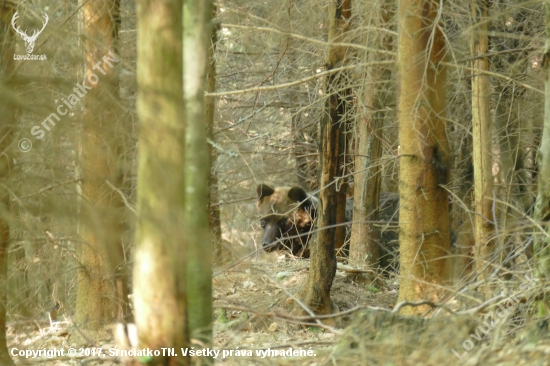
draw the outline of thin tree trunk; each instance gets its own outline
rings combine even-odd
[[[472,150],[472,138],[470,132],[461,142],[459,157],[458,160],[464,164],[459,174],[461,182],[459,192],[459,197],[462,203],[455,204],[456,219],[454,221],[456,227],[452,228],[456,235],[456,245],[452,249],[452,253],[453,259],[452,263],[453,269],[453,279],[455,284],[461,282],[467,281],[471,279],[471,275],[475,272],[474,267],[474,247],[475,243],[474,234],[474,217],[470,210],[473,200],[473,173]],[[453,219],[450,223],[453,224]]]
[[[523,180],[516,178],[518,172],[522,167],[523,154],[519,145],[519,117],[517,107],[514,108],[513,95],[503,88],[499,88],[500,90],[496,108],[495,125],[498,134],[500,162],[500,181],[504,184],[506,192],[503,194],[510,195],[516,200],[521,192]],[[512,184],[514,180],[518,180],[517,184]]]
[[[157,357],[154,362],[165,365],[185,365],[190,362],[179,350],[188,346],[188,333],[186,309],[186,256],[186,230],[184,226],[185,196],[185,183],[183,171],[185,165],[184,146],[185,137],[184,128],[182,53],[183,32],[182,19],[183,1],[153,0],[139,0],[137,4],[138,34],[138,59],[137,72],[139,93],[137,103],[140,122],[137,205],[136,246],[133,280],[135,319],[138,330],[139,348],[147,347],[156,351],[164,347],[176,348],[178,356]],[[204,200],[204,211],[207,206]]]
[[[343,89],[339,97],[338,116],[340,120],[339,133],[337,169],[338,169],[336,176],[337,180],[335,181],[337,198],[336,225],[334,237],[334,244],[337,255],[344,257],[349,256],[345,253],[346,231],[346,204],[349,190],[348,177],[351,171],[350,160],[351,137],[352,135],[350,126],[349,109],[349,103],[348,99],[351,94],[349,89],[335,88],[335,90]],[[332,85],[339,85],[344,79],[341,74],[338,81]]]
[[[334,183],[336,190],[336,227],[334,233],[334,246],[340,255],[345,254],[338,251],[345,246],[346,232],[346,204],[349,187],[348,178],[351,168],[350,154],[352,130],[351,128],[350,107],[351,90],[346,85],[347,73],[342,72],[328,79],[327,88],[327,95],[333,95],[328,99],[329,107],[328,115],[332,124],[336,125],[338,130],[337,159],[331,162],[337,164],[337,171]],[[335,7],[335,18],[340,17],[339,22],[332,25],[332,36],[329,28],[329,38],[336,42],[342,42],[349,31],[351,22],[351,11],[352,5],[351,0],[339,0]],[[344,47],[332,46],[328,52],[328,69],[339,66],[347,65],[348,61],[350,50]]]
[[[79,233],[85,243],[79,247],[79,257],[82,265],[79,275],[76,315],[77,321],[91,329],[96,329],[116,319],[121,322],[129,311],[127,304],[128,290],[126,268],[122,245],[122,220],[124,207],[120,196],[112,187],[120,187],[122,178],[115,131],[118,120],[117,116],[118,85],[115,65],[119,61],[116,55],[116,44],[118,37],[120,0],[100,0],[96,1],[83,1],[82,5],[85,57],[85,82],[91,89],[84,98],[85,107],[83,131],[81,135],[79,163],[82,176],[81,190],[82,194],[81,219]]]
[[[482,72],[488,70],[489,60],[479,56],[488,53],[488,27],[487,23],[488,7],[486,0],[472,0],[471,4],[472,18],[477,27],[471,39],[471,52],[474,58],[474,74],[472,78],[472,108],[473,130],[473,150],[475,209],[475,246],[474,250],[477,272],[484,281],[486,295],[489,290],[488,283],[491,270],[490,262],[494,244],[493,234],[495,227],[495,220],[493,206],[493,189],[491,145],[490,84],[488,75]]]
[[[206,0],[200,1],[185,1],[183,16],[183,51],[184,61],[183,65],[185,118],[185,162],[184,166],[185,186],[185,240],[187,248],[187,284],[188,318],[190,336],[194,339],[199,339],[203,344],[212,345],[212,255],[208,208],[209,188],[207,183],[211,175],[210,168],[210,159],[207,141],[207,126],[204,97],[211,33],[212,1]]]
[[[381,176],[380,158],[382,153],[382,127],[386,113],[384,104],[388,96],[388,83],[392,72],[386,67],[368,66],[363,94],[364,108],[360,109],[357,118],[357,138],[355,162],[354,189],[354,203],[353,220],[350,243],[350,264],[361,266],[377,267],[379,263],[380,249],[380,230],[375,224],[379,219],[380,210],[379,203]],[[370,14],[376,19],[375,26],[382,28],[387,28],[390,18],[390,14],[385,3],[378,5],[377,1]],[[389,48],[391,39],[383,32],[378,31],[369,36],[371,46],[383,49]],[[368,60],[373,62],[380,61],[384,58],[378,53],[369,51]]]
[[[209,97],[205,101],[205,116],[208,138],[212,142],[208,144],[208,150],[210,158],[211,170],[209,184],[209,213],[210,227],[213,243],[213,260],[215,264],[220,264],[228,260],[227,256],[231,254],[223,251],[222,238],[218,185],[218,178],[216,168],[217,153],[212,144],[214,141],[214,127],[216,98]],[[208,50],[208,66],[206,80],[206,91],[210,93],[215,92],[216,86],[216,66],[215,53],[217,41],[217,27],[213,27],[211,31],[211,44]],[[212,17],[215,18],[217,14],[217,6],[213,5]]]
[[[305,150],[302,145],[304,141],[303,137],[300,131],[301,118],[300,117],[299,106],[292,111],[293,114],[291,118],[291,134],[293,142],[293,154],[295,162],[295,173],[297,180],[299,186],[308,189],[310,188],[307,172],[308,162],[305,154]],[[289,98],[293,106],[298,104],[298,95],[296,90],[290,90]],[[288,63],[292,64],[292,61]]]
[[[550,225],[547,224],[550,220],[550,4],[545,3],[546,21],[546,38],[544,59],[545,61],[543,65],[545,81],[545,110],[543,132],[540,148],[537,155],[538,164],[540,168],[538,179],[538,195],[535,208],[535,220],[543,226],[547,232],[536,235],[534,247],[535,274],[539,279],[541,284],[547,284],[550,278]],[[550,299],[548,293],[544,293],[544,298],[538,301],[537,306],[538,316],[545,317],[550,313]]]
[[[291,133],[293,145],[292,152],[295,163],[295,175],[299,186],[307,190],[315,191],[318,187],[318,169],[319,163],[317,158],[318,148],[318,144],[312,142],[313,139],[317,140],[318,134],[318,123],[312,123],[311,119],[306,117],[308,113],[304,114],[303,107],[300,102],[300,86],[296,86],[289,89],[288,93],[292,108],[289,113],[292,113],[291,122]],[[290,78],[298,80],[301,77],[300,58],[297,51],[300,46],[297,41],[290,36],[296,23],[300,21],[299,17],[293,18],[292,10],[295,6],[295,2],[289,1],[287,4],[287,15],[288,24],[284,25],[288,28],[288,34],[285,38],[284,53],[288,60],[288,64],[293,66],[290,70]]]
[[[321,120],[321,139],[320,186],[321,190],[318,210],[319,214],[317,223],[320,231],[311,246],[311,264],[305,289],[304,303],[314,312],[320,314],[327,314],[336,309],[330,298],[330,290],[336,271],[335,242],[335,230],[334,226],[337,222],[337,195],[335,178],[337,177],[339,156],[342,150],[341,141],[341,136],[345,131],[345,125],[342,120],[344,113],[344,104],[339,94],[341,77],[337,75],[331,75],[327,81],[327,93],[328,97],[326,109],[327,113]],[[351,15],[351,0],[332,0],[330,8],[329,42],[337,42],[347,25]],[[327,66],[328,70],[335,68],[344,59],[344,50],[337,47],[331,47],[328,55]]]
[[[11,147],[13,140],[14,130],[16,125],[15,110],[14,106],[4,101],[0,105],[0,116],[2,116],[2,123],[0,127],[0,134],[2,138],[0,142],[0,150],[2,154],[0,161],[0,182],[2,183],[0,193],[0,364],[8,366],[14,365],[7,348],[6,335],[7,281],[7,273],[8,251],[10,240],[9,216],[10,212],[10,193],[5,187],[9,187],[10,173],[13,159],[12,154],[15,147]],[[10,24],[14,13],[15,5],[7,1],[0,1],[0,95],[13,92],[13,87],[8,87],[14,71],[13,55],[15,51],[14,34],[13,29]]]
[[[508,259],[511,253],[515,236],[514,232],[525,211],[522,198],[525,187],[520,176],[523,157],[519,145],[519,135],[517,108],[514,108],[513,95],[504,88],[498,88],[500,91],[497,103],[495,121],[495,128],[498,134],[500,167],[499,178],[500,182],[498,192],[499,201],[497,205],[497,218],[502,229],[496,240],[500,257],[498,264],[502,263],[505,268],[510,269],[512,264]],[[512,274],[508,269],[502,277],[507,280],[512,279]]]
[[[437,301],[443,296],[441,287],[445,282],[445,257],[449,252],[449,219],[448,194],[445,186],[448,182],[450,153],[445,128],[446,82],[446,69],[440,62],[445,60],[446,52],[446,42],[438,23],[439,3],[429,0],[400,0],[398,14],[399,41],[398,46],[399,103],[398,108],[400,152],[400,190],[399,227],[401,280],[398,301],[416,301],[423,299]],[[404,307],[402,314],[418,315],[426,311],[428,307]]]

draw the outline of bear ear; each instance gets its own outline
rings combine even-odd
[[[300,187],[293,187],[289,190],[288,195],[288,197],[294,201],[297,202],[301,202],[301,207],[306,208],[312,205],[312,203],[310,199],[308,199],[308,195],[304,189]]]
[[[256,191],[257,191],[258,199],[259,200],[260,200],[264,197],[270,196],[274,193],[274,189],[271,187],[263,183],[258,185]]]

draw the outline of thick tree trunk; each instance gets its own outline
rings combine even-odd
[[[0,364],[8,366],[14,365],[7,348],[6,335],[7,277],[8,248],[10,241],[9,215],[10,211],[10,192],[4,187],[9,187],[10,173],[13,159],[12,155],[14,147],[11,147],[16,123],[14,106],[3,101],[0,105],[0,115],[2,119],[0,126],[0,134],[2,138],[0,142],[0,149],[3,153],[0,159],[0,181],[1,185],[0,194]],[[13,93],[13,87],[9,87],[10,80],[13,76],[14,68],[13,55],[15,51],[14,34],[13,29],[10,24],[15,10],[14,5],[6,1],[0,1],[0,94]]]
[[[385,104],[388,94],[388,83],[392,73],[387,67],[370,65],[367,70],[367,75],[363,92],[363,106],[359,110],[357,118],[357,138],[355,160],[353,220],[350,243],[350,264],[361,266],[377,267],[379,263],[380,249],[380,230],[376,224],[379,219],[380,208],[379,203],[381,176],[380,158],[382,153],[382,130],[385,114]],[[390,14],[385,4],[375,3],[370,14],[376,21],[374,25],[381,28],[386,28],[390,19]],[[371,42],[370,47],[384,49],[389,48],[391,39],[385,32],[378,31],[369,36]],[[369,52],[367,59],[374,63],[384,59],[379,53]]]
[[[489,76],[482,72],[488,70],[489,59],[478,56],[488,53],[488,27],[487,23],[488,7],[486,0],[472,0],[471,7],[473,21],[476,27],[471,39],[471,52],[474,59],[474,74],[472,78],[472,107],[473,129],[473,150],[475,209],[475,244],[474,253],[477,271],[485,283],[485,293],[487,294],[489,289],[488,284],[490,274],[492,270],[491,263],[494,244],[493,236],[496,219],[493,208],[493,188],[491,145],[490,85]]]
[[[184,226],[185,194],[185,184],[183,170],[185,166],[184,145],[185,138],[184,129],[182,54],[183,31],[182,22],[183,1],[153,0],[139,0],[137,4],[138,32],[138,61],[137,72],[139,93],[137,103],[140,122],[137,205],[136,248],[134,267],[134,288],[135,319],[138,330],[139,348],[147,347],[156,350],[166,347],[176,347],[178,357],[159,357],[154,362],[165,365],[182,365],[190,363],[179,351],[180,347],[188,347],[188,333],[186,309],[186,244],[184,240],[188,235]],[[202,199],[206,200],[206,191]],[[204,211],[207,206],[204,200]]]
[[[550,278],[550,225],[547,224],[550,220],[550,4],[545,3],[546,19],[546,39],[544,59],[545,61],[543,66],[545,81],[545,111],[542,141],[537,155],[538,163],[540,169],[538,177],[538,195],[535,208],[535,220],[543,226],[547,233],[541,233],[536,236],[534,247],[535,267],[535,274],[539,279],[541,284],[547,284]],[[544,317],[548,316],[550,305],[550,296],[545,292],[545,297],[537,303],[538,316]]]
[[[445,128],[446,80],[446,68],[440,63],[445,60],[446,50],[445,38],[437,24],[439,3],[429,0],[400,0],[398,14],[399,41],[398,46],[399,104],[398,108],[400,152],[400,173],[399,186],[400,190],[399,227],[401,280],[398,301],[417,301],[421,299],[439,300],[442,295],[441,285],[445,282],[445,257],[449,252],[449,218],[448,195],[446,188],[449,172],[449,148]],[[404,307],[402,314],[418,315],[426,311],[426,307]]]
[[[304,303],[314,312],[320,314],[331,313],[335,307],[330,298],[330,290],[336,270],[335,243],[335,224],[337,224],[337,216],[338,202],[335,178],[337,178],[339,157],[342,153],[344,146],[340,143],[344,140],[341,135],[345,133],[345,125],[343,121],[345,108],[340,92],[340,83],[341,77],[336,74],[329,77],[327,81],[327,97],[326,114],[321,120],[320,199],[317,224],[320,231],[311,246],[311,264],[305,289]],[[338,42],[347,27],[351,14],[351,0],[332,0],[330,8],[329,42]],[[338,63],[343,62],[345,49],[331,47],[328,55],[327,66],[328,70],[338,67]]]
[[[184,166],[185,186],[185,240],[187,248],[186,264],[187,278],[188,323],[190,336],[194,339],[199,339],[203,344],[211,345],[212,341],[212,252],[208,208],[209,188],[207,183],[210,178],[210,159],[207,141],[207,127],[204,95],[211,34],[212,1],[207,0],[185,1],[183,16],[183,51],[184,61],[183,65],[185,118],[185,162]]]
[[[122,321],[129,310],[127,303],[128,290],[126,268],[122,245],[122,228],[123,206],[120,195],[112,187],[120,187],[122,178],[116,138],[117,111],[118,87],[115,64],[119,61],[116,55],[116,44],[118,36],[119,0],[82,1],[82,10],[85,56],[85,76],[86,84],[91,87],[84,99],[85,107],[83,130],[81,136],[79,161],[82,177],[81,185],[82,199],[79,233],[84,242],[79,249],[79,256],[82,266],[79,272],[78,292],[76,308],[76,321],[91,329],[98,328],[116,319]]]

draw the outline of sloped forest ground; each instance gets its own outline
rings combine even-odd
[[[332,298],[342,314],[333,321],[326,321],[320,328],[291,314],[296,301],[292,299],[306,282],[309,260],[288,258],[278,253],[262,253],[214,273],[213,288],[215,314],[214,349],[220,351],[215,363],[242,365],[441,365],[550,365],[550,340],[542,335],[548,332],[548,322],[526,322],[529,312],[530,289],[522,286],[519,274],[517,283],[512,282],[489,304],[483,305],[478,293],[463,288],[460,296],[449,297],[445,309],[439,308],[429,315],[436,315],[430,319],[401,318],[391,312],[397,299],[398,281],[394,275],[377,275],[369,271],[358,271],[340,262],[332,289]],[[60,317],[61,321],[52,323],[46,318],[24,323],[11,323],[8,327],[8,346],[21,349],[80,348],[102,348],[106,357],[80,356],[30,359],[18,359],[16,364],[81,365],[105,365],[120,364],[123,360],[109,356],[109,349],[117,346],[109,326],[95,334],[75,328],[67,317]],[[530,272],[521,273],[527,285],[534,284]],[[195,345],[196,350],[202,349],[202,345]]]

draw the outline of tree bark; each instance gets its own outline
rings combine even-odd
[[[400,260],[401,280],[398,301],[416,301],[423,299],[438,301],[443,294],[441,287],[445,281],[445,257],[449,252],[449,217],[448,194],[445,186],[448,182],[449,170],[449,147],[445,129],[446,81],[446,69],[441,63],[446,57],[446,42],[438,23],[439,3],[429,0],[400,0],[398,11],[398,76],[399,103],[398,108],[400,152],[400,168],[399,191],[400,197],[399,220]],[[429,308],[421,307],[406,307],[400,312],[407,315],[420,315]]]
[[[305,290],[304,303],[314,312],[320,314],[329,314],[336,308],[330,298],[330,290],[336,271],[335,242],[335,224],[337,224],[337,193],[336,189],[339,157],[344,147],[341,143],[343,139],[341,135],[345,133],[345,125],[343,121],[345,108],[339,88],[341,78],[338,74],[329,76],[327,83],[327,97],[326,114],[321,120],[320,199],[317,224],[320,231],[311,246],[311,263]],[[329,42],[338,42],[347,27],[351,14],[351,0],[332,0],[330,7]],[[328,53],[327,70],[335,68],[344,58],[345,49],[333,46]]]
[[[380,249],[380,231],[376,224],[380,215],[379,198],[381,187],[381,175],[380,159],[382,152],[382,130],[385,114],[385,103],[388,96],[388,86],[391,76],[391,70],[384,66],[373,66],[368,66],[363,95],[363,106],[359,110],[357,122],[357,137],[355,163],[353,220],[350,243],[350,263],[359,266],[377,267],[379,263]],[[374,25],[381,28],[387,28],[391,16],[386,3],[375,2],[371,14],[376,21]],[[391,38],[384,32],[376,31],[376,33],[369,35],[370,47],[384,49],[390,49]],[[369,52],[367,59],[373,63],[385,59],[378,52]]]
[[[189,332],[191,337],[207,345],[212,345],[212,252],[208,209],[209,187],[206,183],[211,176],[210,167],[210,159],[207,141],[207,126],[204,97],[211,33],[212,1],[207,0],[199,1],[184,1],[183,42],[183,64],[185,119],[185,162],[184,166],[185,186],[185,240],[187,248],[187,291]]]
[[[186,230],[184,226],[185,196],[185,183],[183,171],[185,165],[184,146],[185,137],[184,128],[182,53],[183,32],[182,19],[183,1],[153,0],[139,0],[137,4],[138,32],[138,63],[137,67],[138,91],[137,109],[140,122],[137,203],[136,249],[133,278],[135,319],[138,330],[139,348],[146,347],[157,350],[164,347],[180,349],[188,346],[188,332],[186,308],[186,256]],[[177,351],[178,357],[158,357],[152,362],[165,365],[186,365],[190,360]],[[206,193],[201,199],[206,200]]]
[[[547,2],[545,5],[546,23],[546,38],[543,69],[545,81],[545,94],[543,134],[540,147],[537,156],[538,164],[540,168],[538,178],[538,195],[535,207],[535,220],[543,227],[546,232],[542,232],[536,236],[534,245],[535,273],[541,284],[547,284],[550,277],[550,225],[547,224],[550,220],[550,6]],[[546,292],[543,298],[537,302],[537,316],[544,317],[548,316],[550,307],[550,296]]]
[[[81,177],[81,218],[79,232],[84,244],[79,247],[79,258],[82,265],[79,271],[78,291],[76,309],[76,320],[89,329],[96,329],[116,319],[121,322],[129,311],[126,267],[122,244],[123,229],[121,225],[124,209],[120,196],[112,187],[120,187],[122,179],[115,131],[117,122],[118,96],[118,84],[116,74],[116,44],[118,37],[120,0],[101,0],[92,2],[82,1],[82,11],[85,57],[85,82],[91,88],[83,100],[85,104],[84,123],[80,141],[79,162]]]
[[[10,193],[5,187],[9,186],[10,175],[13,159],[13,149],[12,145],[16,119],[14,105],[2,101],[0,105],[0,115],[2,119],[0,126],[0,134],[2,138],[0,142],[0,149],[3,153],[0,159],[0,180],[1,184],[0,195],[0,364],[8,366],[14,365],[7,348],[6,334],[7,280],[8,249],[10,242],[9,214],[10,210]],[[14,13],[14,5],[6,1],[0,1],[0,94],[13,93],[13,88],[8,86],[11,82],[14,70],[13,55],[15,51],[14,32],[10,24]]]
[[[487,23],[488,7],[486,0],[472,0],[471,5],[472,16],[476,29],[471,38],[471,53],[474,58],[474,74],[472,78],[472,107],[473,129],[474,198],[475,206],[475,245],[474,250],[477,272],[485,282],[484,290],[487,295],[489,290],[488,283],[492,267],[490,266],[494,243],[493,237],[496,219],[493,208],[493,195],[494,187],[492,173],[491,139],[490,88],[489,76],[482,72],[488,70],[489,60],[479,56],[488,53],[488,27]]]

